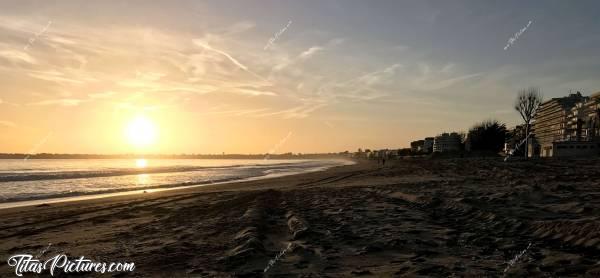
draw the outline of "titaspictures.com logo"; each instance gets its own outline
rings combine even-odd
[[[67,273],[92,273],[133,272],[135,268],[135,263],[131,262],[95,262],[82,256],[78,258],[71,260],[64,254],[59,254],[44,261],[40,260],[29,254],[18,254],[10,257],[7,262],[9,266],[14,267],[16,275],[20,277],[25,273],[35,273],[40,274],[48,271],[52,277],[60,272]]]

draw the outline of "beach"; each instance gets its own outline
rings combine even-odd
[[[465,158],[461,159],[409,159],[388,161],[384,167],[374,161],[360,161],[356,164],[331,168],[327,170],[273,178],[79,201],[4,209],[0,210],[0,253],[4,261],[14,254],[38,254],[42,260],[58,254],[107,262],[135,262],[135,271],[115,274],[120,277],[257,277],[265,276],[294,277],[346,277],[350,276],[381,277],[522,277],[599,277],[600,270],[600,159],[562,160],[512,160],[504,163],[501,158]],[[0,265],[0,277],[13,277],[15,269],[4,263]],[[96,272],[85,276],[102,276]]]

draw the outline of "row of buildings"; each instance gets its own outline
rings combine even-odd
[[[563,97],[553,98],[542,103],[539,108],[532,122],[530,135],[527,141],[528,154],[531,158],[535,156],[544,157],[587,156],[600,155],[600,92],[585,97],[579,92]],[[469,148],[463,145],[460,134],[453,132],[451,133],[443,133],[435,137],[428,137],[424,139],[411,142],[411,152],[416,153],[424,153],[458,151]],[[524,126],[518,126],[513,130],[513,134],[520,134],[524,138]],[[515,148],[518,142],[513,141],[511,146],[504,148],[508,152]]]
[[[600,92],[594,94],[590,96],[584,96],[579,92],[560,98],[553,98],[541,104],[534,118],[531,134],[527,144],[529,156],[551,157],[596,155],[600,154]]]
[[[513,153],[515,149],[521,149],[526,145],[529,157],[554,157],[577,156],[589,156],[600,155],[600,92],[585,97],[579,92],[563,97],[553,98],[544,102],[540,105],[532,122],[530,134],[525,145],[525,130],[524,125],[517,126],[507,133],[505,148],[506,153]],[[464,143],[463,136],[455,131],[411,142],[410,149],[386,150],[360,150],[354,156],[373,158],[386,158],[400,156],[426,154],[441,152],[458,152],[464,150],[469,151],[468,142]]]
[[[429,154],[435,152],[447,152],[460,151],[463,149],[462,138],[460,134],[455,132],[443,133],[434,137],[427,137],[422,140],[413,141],[410,148],[394,149],[387,149],[373,150],[367,149],[363,150],[359,148],[358,151],[349,155],[350,157],[372,159],[382,159],[380,158],[390,159],[408,156]]]
[[[462,144],[461,135],[455,132],[449,133],[443,133],[434,137],[427,137],[422,140],[419,140],[411,142],[411,151],[414,153],[426,153],[439,152],[460,151],[462,148]]]

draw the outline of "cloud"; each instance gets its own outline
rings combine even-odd
[[[210,47],[208,44],[198,39],[194,39],[193,42],[195,44],[208,50],[213,51],[222,55],[229,59],[230,61],[240,68],[247,71],[248,67],[243,64],[224,51]]]
[[[155,26],[123,25],[117,28],[87,24],[73,24],[65,21],[57,25],[40,40],[41,45],[33,52],[13,51],[22,47],[23,41],[0,43],[0,59],[27,64],[36,64],[35,68],[4,66],[0,62],[0,71],[11,74],[17,74],[33,80],[23,96],[32,98],[22,102],[40,106],[46,105],[75,106],[90,103],[127,103],[116,108],[140,109],[149,103],[167,103],[169,108],[190,101],[195,103],[219,101],[228,103],[232,106],[213,110],[208,114],[247,117],[261,117],[276,116],[286,119],[311,117],[325,107],[350,103],[369,102],[388,96],[405,96],[411,93],[443,89],[478,75],[461,72],[451,63],[438,65],[403,59],[402,64],[390,61],[389,57],[373,57],[374,53],[357,53],[329,51],[348,40],[322,33],[306,40],[298,34],[297,44],[267,52],[257,49],[256,41],[247,38],[250,34],[239,34],[255,28],[254,22],[243,21],[224,27],[202,28],[189,33],[172,31]],[[381,48],[393,54],[409,49],[398,45],[395,50],[390,47]],[[353,67],[338,66],[349,60],[347,55],[352,55]],[[45,92],[35,99],[30,92]],[[32,24],[30,30],[37,30],[39,26]],[[181,109],[193,109],[188,104]],[[268,78],[263,78],[261,74],[268,74]],[[0,33],[7,27],[1,26]],[[9,84],[11,88],[19,84]]]
[[[97,93],[92,93],[88,94],[88,97],[92,99],[98,99],[107,98],[116,94],[116,92],[110,91],[105,91],[107,92]]]
[[[330,40],[327,45],[328,47],[335,46],[336,46],[345,42],[347,40],[343,38],[335,38],[331,40]]]
[[[262,113],[270,109],[267,108],[249,109],[224,110],[219,110],[219,108],[214,108],[216,109],[208,109],[211,111],[208,111],[200,113],[200,115],[219,115],[240,116],[246,116],[257,115],[258,113]]]
[[[263,90],[259,90],[252,88],[232,88],[232,91],[242,94],[250,95],[255,96],[263,96],[261,95],[268,96],[276,96],[277,94],[271,91]]]
[[[274,112],[264,113],[257,116],[259,117],[263,117],[280,115],[285,119],[291,119],[295,118],[300,119],[306,118],[312,113],[318,109],[326,106],[326,103],[312,103],[308,102],[299,106]]]
[[[391,65],[387,67],[382,70],[375,71],[364,75],[358,78],[358,80],[366,84],[367,85],[375,85],[375,84],[383,82],[384,80],[388,80],[396,73],[397,69],[404,67],[400,64],[396,63]]]
[[[217,53],[222,55],[232,62],[234,64],[240,68],[270,85],[270,81],[269,81],[261,76],[250,70],[247,66],[243,64],[233,57],[226,52],[219,49],[213,48],[203,41],[198,39],[193,39],[193,43],[203,48]]]
[[[452,69],[453,69],[455,65],[453,63],[449,63],[445,65],[440,71],[443,73],[450,73]]]
[[[419,84],[421,90],[429,91],[438,90],[449,87],[455,85],[455,84],[472,78],[477,77],[483,75],[480,73],[476,73],[474,74],[470,74],[451,78],[442,80],[433,81],[433,80]]]
[[[300,61],[306,60],[310,58],[319,52],[321,52],[331,47],[333,47],[342,43],[346,40],[342,38],[335,38],[328,41],[324,46],[318,46],[318,45],[310,47],[306,50],[302,52],[296,57],[291,58],[287,56],[281,57],[277,57],[273,59],[275,64],[272,68],[274,72],[279,72]]]
[[[408,46],[404,45],[397,45],[392,48],[392,49],[399,52],[403,52],[408,50],[409,48]]]
[[[12,127],[16,127],[17,125],[13,122],[4,120],[0,120],[0,126]]]
[[[65,98],[63,99],[58,99],[48,100],[37,102],[31,103],[28,105],[41,106],[51,105],[70,106],[77,106],[82,103],[86,101],[87,100],[77,99],[73,99]]]
[[[309,58],[318,52],[323,50],[325,48],[317,46],[312,46],[314,47],[311,47],[307,50],[301,53],[299,56],[300,59],[307,59]]]
[[[228,28],[226,35],[231,35],[240,33],[245,32],[254,28],[257,25],[253,22],[249,21],[243,21],[236,23]]]
[[[85,80],[75,78],[75,76],[72,77],[65,74],[64,73],[53,70],[49,71],[33,71],[28,73],[29,76],[39,79],[52,82],[67,84],[75,84],[80,85],[85,83]]]
[[[0,51],[0,58],[4,58],[6,60],[13,62],[22,62],[30,64],[37,64],[37,60],[27,53],[23,51],[15,50],[2,50],[4,51]]]

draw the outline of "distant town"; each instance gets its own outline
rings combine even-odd
[[[541,102],[541,96],[535,88],[523,91],[515,105],[516,111],[522,114],[525,109],[531,121],[509,128],[496,120],[488,120],[476,124],[467,132],[444,132],[440,134],[411,142],[410,147],[395,150],[385,149],[380,150],[360,149],[352,156],[371,159],[392,158],[410,156],[446,156],[450,157],[479,156],[504,156],[508,159],[512,157],[577,157],[596,156],[600,155],[600,91],[589,96],[583,96],[580,92],[572,93],[564,97],[554,98]]]

